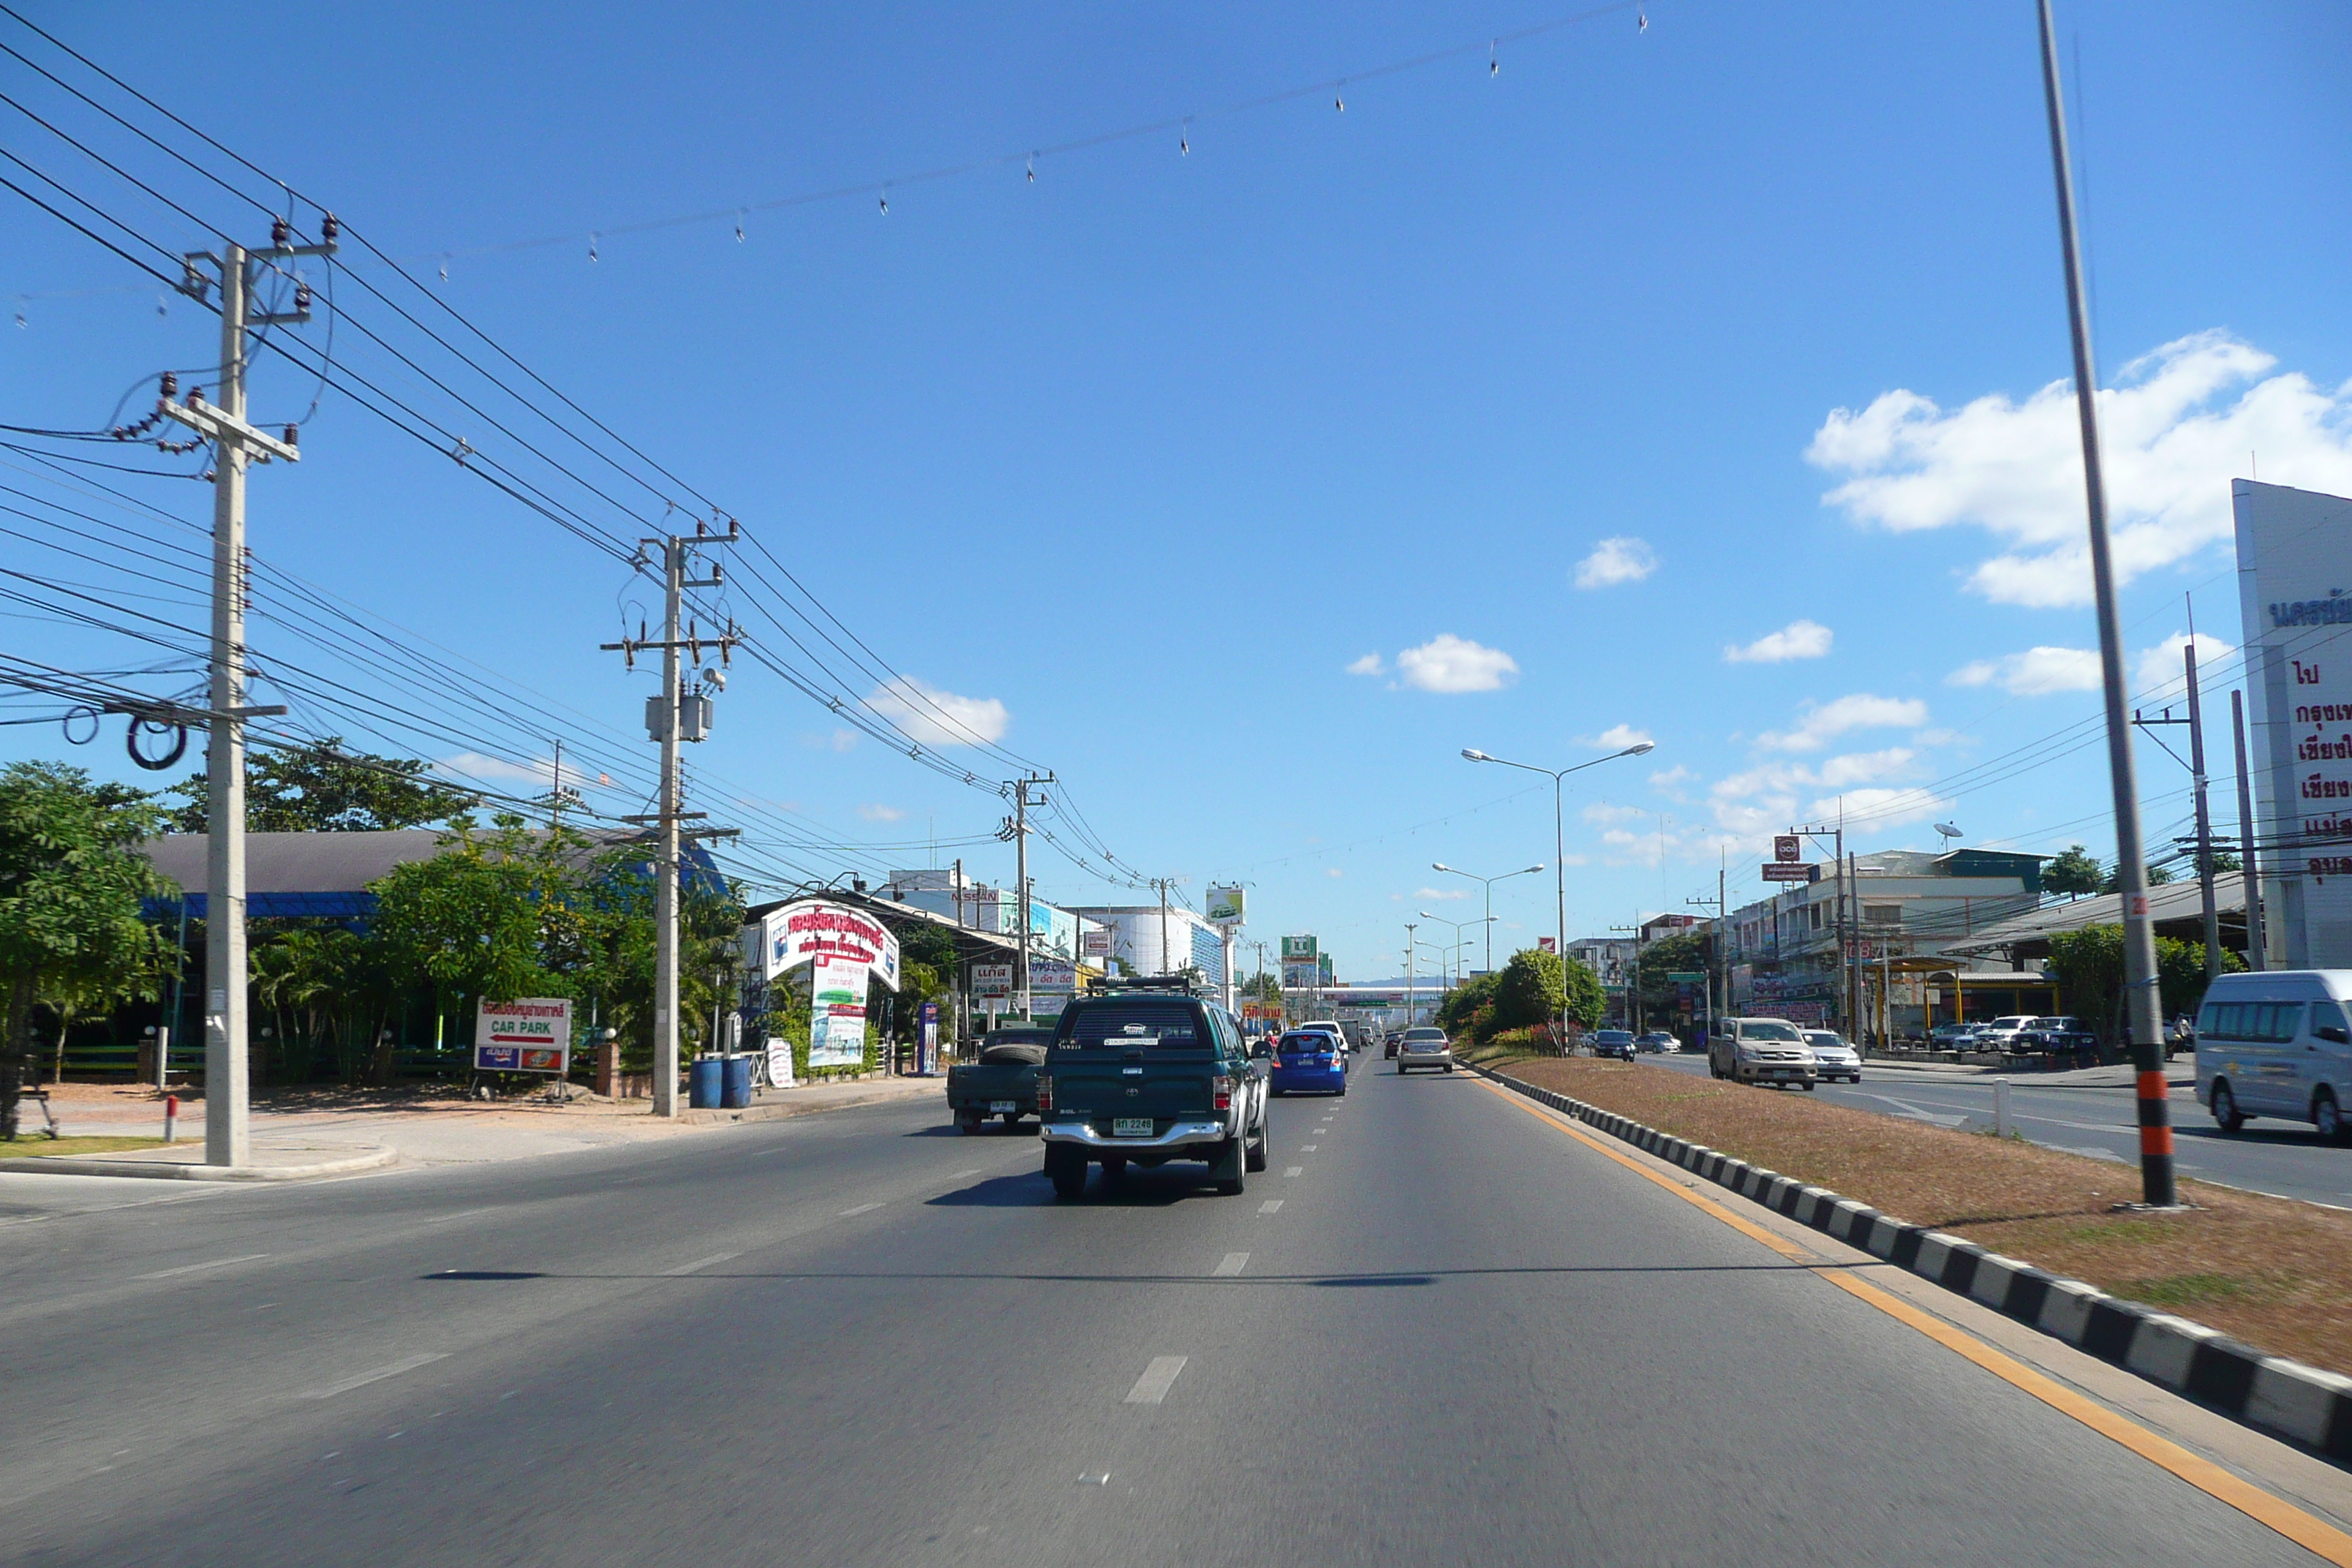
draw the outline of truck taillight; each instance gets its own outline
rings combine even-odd
[[[1219,1076],[1213,1079],[1213,1108],[1218,1110],[1226,1110],[1232,1109],[1232,1095],[1233,1080],[1230,1077]]]
[[[1051,1111],[1053,1108],[1052,1080],[1050,1076],[1041,1073],[1035,1081],[1037,1109],[1041,1113]]]

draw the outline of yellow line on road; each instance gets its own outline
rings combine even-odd
[[[1896,1298],[1842,1268],[1823,1268],[1813,1271],[1843,1290],[1928,1337],[2062,1414],[2071,1417],[2340,1568],[2352,1568],[2352,1536],[2031,1368],[1948,1322]],[[1480,1079],[1486,1089],[1788,1258],[1811,1261],[1815,1256],[1635,1160],[1517,1094]]]

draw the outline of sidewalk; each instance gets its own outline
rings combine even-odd
[[[486,1103],[415,1092],[279,1091],[257,1100],[251,1113],[252,1163],[235,1172],[203,1165],[205,1120],[202,1096],[182,1092],[174,1145],[47,1159],[37,1133],[0,1147],[0,1173],[109,1175],[185,1180],[278,1181],[323,1179],[394,1165],[414,1166],[488,1163],[695,1133],[715,1127],[933,1096],[944,1106],[944,1077],[929,1079],[883,1079],[763,1091],[751,1108],[736,1110],[685,1110],[672,1123],[655,1120],[647,1100],[610,1100],[581,1093],[568,1103],[525,1100]],[[69,1084],[53,1087],[52,1110],[67,1137],[160,1137],[163,1101],[152,1087]],[[29,1135],[42,1124],[36,1109],[22,1128]]]

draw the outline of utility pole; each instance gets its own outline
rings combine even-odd
[[[1406,990],[1406,1028],[1414,1027],[1416,1012],[1415,956],[1415,935],[1418,922],[1408,921],[1404,923],[1408,933]]]
[[[258,274],[288,258],[334,254],[338,225],[331,214],[323,220],[321,244],[297,246],[284,219],[274,224],[270,246],[253,251],[230,243],[218,254],[186,254],[180,290],[202,301],[215,286],[219,289],[220,357],[216,403],[206,404],[201,388],[192,388],[183,405],[169,402],[173,382],[167,375],[156,410],[214,444],[215,514],[207,726],[207,860],[205,1059],[206,1083],[205,1163],[239,1167],[249,1163],[247,966],[246,922],[246,720],[286,712],[284,707],[247,707],[244,619],[247,569],[245,542],[246,469],[248,462],[299,461],[296,426],[286,426],[283,440],[267,435],[247,422],[247,333],[253,328],[308,321],[310,290],[299,283],[291,313],[256,312],[250,303]]]
[[[1846,963],[1846,891],[1844,884],[1845,856],[1843,845],[1842,818],[1839,824],[1793,826],[1788,831],[1809,838],[1832,837],[1833,846],[1833,863],[1838,872],[1838,882],[1835,894],[1836,935],[1839,955],[1839,979],[1843,983]],[[1849,1014],[1848,1027],[1853,1026]],[[1832,997],[1838,988],[1833,985]]]
[[[1026,867],[1027,808],[1046,804],[1044,796],[1032,803],[1028,795],[1031,786],[1057,782],[1051,772],[1043,775],[1026,775],[1009,784],[1014,791],[1015,814],[1006,822],[1003,835],[1012,837],[1016,850],[1016,916],[1019,927],[1015,958],[1015,990],[1022,1017],[1033,1018],[1030,967],[1031,947],[1031,887]]]
[[[1160,894],[1160,963],[1159,973],[1163,975],[1172,973],[1169,965],[1168,923],[1170,909],[1168,894],[1176,879],[1158,878],[1148,883]]]
[[[695,550],[740,541],[740,527],[730,519],[726,534],[714,534],[699,522],[694,535],[667,535],[639,540],[638,567],[645,566],[644,547],[661,549],[665,602],[663,636],[657,640],[644,637],[600,646],[604,651],[622,651],[630,668],[637,653],[657,648],[662,654],[661,692],[646,703],[647,730],[660,748],[658,811],[650,816],[626,816],[623,821],[656,827],[656,968],[654,1013],[653,1115],[664,1119],[677,1116],[679,1069],[678,968],[679,861],[683,838],[732,837],[740,830],[713,828],[682,829],[681,823],[708,814],[683,812],[678,745],[682,740],[701,742],[709,734],[712,693],[724,688],[724,675],[706,669],[702,682],[692,694],[682,689],[680,654],[686,651],[698,664],[704,647],[714,647],[727,663],[738,637],[733,626],[708,639],[690,625],[681,637],[682,594],[686,589],[721,586],[724,572],[715,564],[707,579],[687,577]]]
[[[1704,898],[1685,898],[1686,904],[1706,908],[1711,904],[1717,913],[1717,921],[1714,959],[1719,959],[1722,951],[1727,925],[1725,902],[1727,878],[1725,868],[1719,866],[1717,896],[1712,901]],[[1715,984],[1717,963],[1711,960],[1708,968],[1706,996],[1708,1037],[1712,1037],[1712,1024],[1716,1016]]]
[[[2258,972],[2266,970],[2266,940],[2255,851],[2256,833],[2249,770],[2242,689],[2232,689],[2231,699],[2239,806],[2242,881],[2247,938],[2248,969]]]
[[[2127,721],[2124,649],[2112,562],[2095,401],[2095,371],[2085,305],[2051,0],[2039,0],[2040,43],[2047,121],[2053,157],[2085,480],[2088,546],[2098,627],[2114,810],[2130,1057],[2135,1072],[2145,1205],[2154,1208],[2176,1207],[2174,1147],[2163,1055],[2158,981],[2130,725]]]
[[[2206,766],[2196,649],[2192,619],[2189,637],[2183,651],[2190,734],[2198,864],[2209,980],[2223,973],[2209,805],[2209,778]]]

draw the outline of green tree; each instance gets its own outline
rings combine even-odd
[[[1490,1015],[1502,977],[1500,971],[1474,976],[1444,994],[1434,1013],[1435,1023],[1452,1037],[1477,1039],[1476,1026],[1482,1009]]]
[[[2066,1008],[2089,1025],[2105,1046],[2119,1044],[2124,1033],[2123,997],[2125,973],[2122,925],[2112,923],[2053,935],[2045,969],[2059,984]],[[2209,983],[2202,945],[2158,936],[2156,940],[2161,1017],[2196,1012]],[[2243,970],[2243,961],[2224,951],[2224,971]]]
[[[2097,892],[2102,885],[2103,873],[2098,862],[2089,855],[2084,846],[2079,843],[2071,846],[2043,868],[2041,886],[2047,891],[2074,898]]]
[[[1668,977],[1675,973],[1706,972],[1709,964],[1706,939],[1696,931],[1684,931],[1645,945],[1638,965],[1637,991],[1645,1017],[1654,1018],[1669,1017],[1680,1005],[1680,984]]]
[[[2175,879],[2175,873],[2167,866],[2151,864],[2146,868],[2146,884],[2152,887],[2168,884]],[[2120,885],[2120,861],[2105,872],[2098,889],[2100,892],[2109,894],[2118,893]]]
[[[339,737],[327,737],[297,751],[257,750],[247,763],[247,831],[270,832],[392,830],[436,826],[467,817],[480,798],[465,790],[426,777],[427,763],[346,752]],[[169,812],[171,831],[203,834],[207,828],[208,791],[201,772],[169,789],[185,802]]]
[[[172,890],[136,847],[156,828],[158,815],[142,794],[110,784],[94,784],[83,770],[46,763],[18,763],[0,772],[0,974],[5,974],[5,1024],[0,1024],[0,1140],[16,1137],[20,1091],[32,1052],[35,1011],[43,1005],[88,1010],[135,996],[152,996],[170,960],[142,916],[142,900]]]

